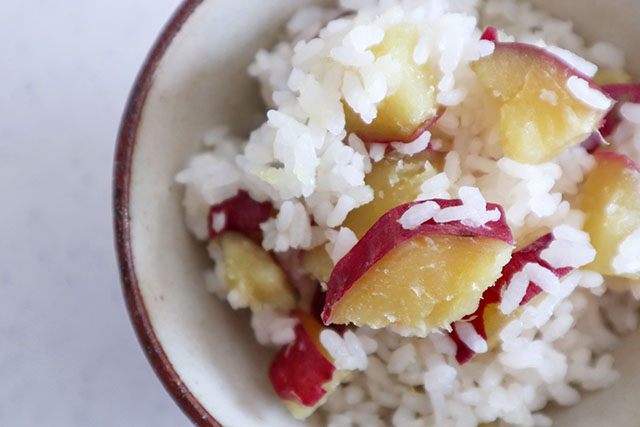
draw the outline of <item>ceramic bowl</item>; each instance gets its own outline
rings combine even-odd
[[[137,79],[124,115],[116,153],[114,179],[115,232],[124,293],[132,321],[149,360],[168,390],[192,421],[200,425],[250,426],[257,425],[282,427],[302,424],[292,419],[271,389],[266,373],[272,353],[256,344],[253,338],[247,313],[234,311],[204,290],[202,271],[210,265],[203,246],[190,236],[184,225],[181,203],[182,189],[174,181],[174,176],[200,148],[203,133],[218,125],[229,125],[235,133],[247,135],[262,107],[257,86],[247,75],[246,69],[258,48],[272,46],[286,18],[303,5],[323,2],[318,0],[188,0],[182,4],[158,39]],[[555,425],[616,426],[638,425],[640,406],[636,402],[640,386],[640,370],[636,367],[640,348],[640,333],[624,340],[617,352],[616,365],[624,375],[612,389],[587,395],[577,407],[553,410]],[[610,40],[627,49],[630,71],[640,77],[640,54],[633,56],[640,38],[640,11],[635,0],[541,0],[533,2],[560,17],[573,19],[577,31],[590,40]]]

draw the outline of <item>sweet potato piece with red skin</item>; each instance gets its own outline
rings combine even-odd
[[[271,215],[273,211],[273,205],[269,202],[258,202],[251,198],[247,192],[241,190],[233,197],[226,200],[219,204],[214,205],[210,208],[207,221],[209,234],[209,238],[213,238],[227,231],[235,231],[249,234],[260,231],[260,224],[267,220]],[[223,227],[218,231],[215,230],[213,222],[214,214],[225,213],[225,222]]]
[[[337,370],[334,365],[332,358],[322,345],[319,338],[322,331],[326,329],[313,315],[297,311],[292,314],[300,321],[295,327],[295,339],[279,351],[272,362],[269,371],[269,378],[276,393],[284,402],[291,413],[298,419],[304,419],[310,415],[319,407],[341,382],[349,378],[349,371]]]
[[[444,112],[444,107],[437,104],[437,86],[439,79],[437,68],[430,63],[419,65],[413,61],[413,53],[421,35],[416,27],[412,24],[394,24],[386,29],[383,40],[370,48],[376,59],[390,55],[394,60],[399,61],[402,74],[399,84],[394,93],[388,94],[377,106],[377,116],[369,123],[365,123],[359,115],[344,101],[344,108],[347,131],[358,135],[363,141],[380,143],[397,142],[411,142],[421,135],[426,129],[433,125]]]
[[[331,380],[336,369],[318,347],[316,343],[302,323],[295,326],[295,340],[280,350],[270,367],[269,376],[275,391],[281,399],[291,401],[307,407],[313,406],[324,397],[327,392],[322,386]]]
[[[529,263],[536,263],[549,270],[560,279],[565,276],[574,269],[570,267],[555,269],[540,257],[543,250],[547,249],[554,239],[553,234],[549,233],[540,238],[525,248],[513,253],[511,260],[503,268],[502,275],[495,285],[487,289],[484,293],[478,309],[472,314],[465,316],[462,320],[472,324],[478,334],[488,341],[487,332],[485,322],[488,310],[499,310],[497,304],[501,303],[501,296],[515,274],[519,272]],[[464,344],[457,334],[454,327],[449,334],[457,346],[456,359],[460,365],[470,361],[475,353]],[[525,295],[520,304],[522,307],[544,291],[534,283],[530,281]],[[507,319],[508,315],[498,312],[497,315]]]
[[[487,204],[487,210],[498,209],[501,215],[499,221],[487,223],[484,227],[474,227],[466,226],[457,221],[446,223],[440,223],[430,220],[416,228],[409,230],[404,228],[398,221],[407,210],[413,206],[425,202],[415,202],[396,207],[381,217],[350,251],[338,262],[333,271],[330,279],[322,319],[325,324],[331,324],[332,309],[364,274],[392,250],[401,244],[417,236],[433,234],[467,237],[481,237],[500,240],[513,246],[513,238],[510,230],[506,223],[503,210],[499,205]],[[437,203],[441,209],[463,204],[460,200],[446,200],[436,199],[432,201]]]
[[[566,149],[583,141],[592,133],[598,129],[613,103],[608,94],[588,77],[572,67],[555,55],[537,46],[521,43],[497,42],[493,53],[472,63],[471,67],[488,94],[500,103],[500,117],[501,143],[505,156],[522,163],[531,164],[539,164],[549,161]],[[608,99],[607,108],[602,109],[586,104],[572,93],[567,84],[572,77],[586,82],[591,90],[598,91]]]

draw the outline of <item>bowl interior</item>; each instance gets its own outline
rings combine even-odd
[[[290,417],[271,389],[266,373],[272,352],[254,343],[247,313],[234,311],[204,290],[202,272],[211,266],[203,246],[191,237],[184,226],[181,203],[182,191],[172,178],[200,148],[203,134],[217,125],[229,125],[235,133],[246,135],[261,119],[262,107],[257,86],[247,75],[246,69],[258,48],[272,46],[283,24],[292,13],[304,4],[329,2],[309,0],[205,0],[186,21],[161,60],[143,108],[132,162],[130,196],[130,230],[132,251],[139,288],[156,336],[174,369],[185,385],[206,410],[222,424],[230,426],[263,425],[284,426],[300,424]],[[640,406],[633,404],[633,392],[640,390],[640,373],[635,367],[635,356],[640,354],[640,335],[636,334],[624,341],[617,353],[617,365],[623,372],[622,380],[606,392],[589,394],[576,408],[553,410],[557,425],[631,425],[640,418]],[[577,30],[589,40],[606,40],[616,42],[632,54],[639,36],[635,24],[640,18],[640,8],[635,7],[635,0],[580,0],[572,1],[540,0],[535,2],[562,18],[573,17]],[[640,55],[629,56],[628,62],[635,75],[640,75]]]

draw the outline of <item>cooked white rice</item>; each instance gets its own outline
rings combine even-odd
[[[586,80],[576,76],[571,76],[567,81],[567,87],[572,94],[580,101],[588,107],[598,110],[608,110],[612,105],[613,101],[610,99],[603,93],[598,90],[591,88]]]
[[[257,201],[270,200],[280,213],[262,224],[264,248],[281,253],[323,245],[335,264],[358,242],[354,232],[341,226],[350,211],[371,201],[374,195],[363,179],[374,163],[383,160],[388,144],[370,144],[369,151],[356,135],[346,135],[342,99],[369,124],[376,116],[378,103],[398,88],[400,66],[390,56],[376,59],[368,48],[380,42],[389,26],[400,22],[417,23],[421,38],[412,56],[416,63],[435,62],[440,74],[438,102],[449,107],[433,129],[452,138],[453,150],[446,156],[444,170],[422,183],[419,200],[460,197],[464,205],[442,209],[432,202],[418,204],[406,211],[399,222],[409,230],[432,218],[437,222],[458,221],[478,227],[499,218],[499,211],[486,209],[486,201],[502,205],[515,240],[546,229],[553,229],[556,240],[540,255],[552,268],[581,267],[592,261],[596,253],[582,230],[585,215],[577,208],[579,187],[594,164],[593,157],[578,145],[541,166],[525,165],[503,157],[499,141],[498,110],[488,102],[468,63],[493,52],[494,43],[478,39],[485,24],[499,26],[501,41],[522,41],[545,47],[588,76],[594,76],[599,65],[621,70],[625,55],[610,43],[599,42],[589,46],[573,32],[571,23],[554,19],[524,3],[505,0],[340,0],[338,8],[304,8],[289,21],[286,39],[269,51],[261,49],[249,70],[261,83],[263,97],[270,109],[265,123],[244,142],[230,136],[225,129],[217,129],[204,136],[209,151],[197,155],[176,179],[187,186],[184,201],[187,225],[199,239],[207,239],[207,208],[245,189]],[[522,314],[500,333],[500,347],[487,353],[487,343],[468,322],[456,322],[455,328],[462,341],[479,355],[461,367],[455,360],[455,344],[446,334],[432,333],[428,339],[401,336],[399,328],[373,330],[365,327],[339,335],[330,329],[321,333],[321,342],[336,361],[336,368],[363,371],[333,394],[321,411],[329,426],[471,426],[500,419],[505,425],[548,426],[552,421],[541,412],[549,401],[568,406],[580,400],[580,391],[608,387],[617,377],[609,351],[618,339],[617,335],[638,327],[637,302],[606,291],[609,279],[581,268],[561,279],[539,264],[530,263],[510,281],[499,309],[507,315],[517,309],[531,279],[546,291],[539,304],[523,306]],[[251,321],[259,343],[279,346],[292,340],[295,322],[280,312],[255,313]],[[625,104],[620,111],[625,119],[612,138],[623,153],[640,162],[640,104]],[[211,243],[210,252],[217,269],[206,273],[207,288],[237,308],[248,306],[224,285],[224,261],[219,247]],[[611,102],[581,78],[570,77],[566,87],[581,103],[606,111]],[[639,271],[640,229],[623,243],[613,265],[617,272]],[[427,132],[411,144],[391,144],[391,148],[407,156],[443,144]],[[542,92],[541,98],[553,104],[557,101],[557,94]],[[213,228],[223,229],[225,217],[213,217]],[[346,17],[344,11],[358,11]]]
[[[298,322],[297,319],[285,314],[270,310],[264,310],[252,314],[251,325],[253,329],[256,339],[260,344],[265,345],[281,346],[289,343],[295,339],[295,334],[294,329]]]

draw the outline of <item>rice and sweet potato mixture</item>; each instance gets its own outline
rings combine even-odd
[[[471,426],[498,421],[504,425],[547,426],[552,422],[543,412],[549,402],[570,406],[580,400],[580,392],[607,387],[618,378],[610,351],[621,336],[637,327],[640,292],[640,89],[624,71],[625,55],[608,42],[586,45],[570,25],[523,4],[508,0],[342,0],[333,8],[304,8],[290,19],[281,43],[258,53],[248,72],[259,80],[267,109],[265,122],[244,141],[219,126],[204,136],[205,147],[176,178],[185,186],[184,203],[188,228],[206,242],[214,263],[205,278],[208,289],[237,309],[250,309],[256,340],[276,350],[269,374],[275,392],[296,418],[304,419],[315,412],[329,426]]]

